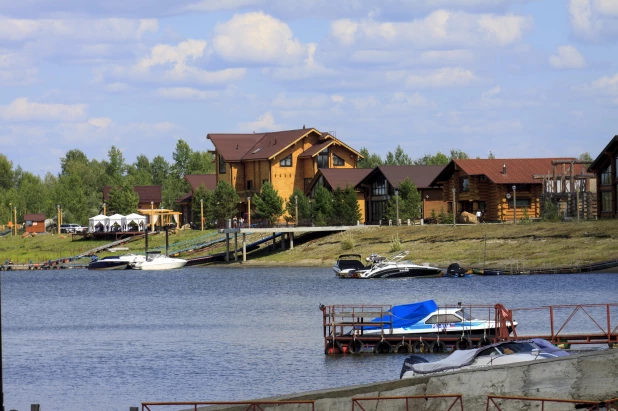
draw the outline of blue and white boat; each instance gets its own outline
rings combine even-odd
[[[401,336],[408,338],[446,336],[459,336],[464,335],[470,338],[486,338],[495,335],[497,325],[496,321],[473,318],[464,306],[449,308],[440,308],[432,299],[422,302],[404,305],[395,305],[386,315],[372,319],[367,325],[356,325],[351,333],[358,335],[376,335]],[[517,322],[507,322],[509,334],[517,326]],[[371,326],[371,322],[380,324]]]

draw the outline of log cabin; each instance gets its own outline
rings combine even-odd
[[[618,203],[617,199],[618,187],[618,134],[612,138],[612,139],[591,164],[589,170],[596,175],[596,192],[598,208],[597,207],[597,218],[616,218],[618,215]]]
[[[432,185],[440,185],[443,189],[443,201],[448,204],[447,211],[452,213],[454,203],[457,216],[462,212],[475,213],[480,209],[483,213],[484,221],[511,221],[526,218],[535,219],[541,217],[541,203],[544,192],[544,183],[535,176],[549,174],[554,167],[553,162],[567,160],[574,163],[578,160],[574,158],[531,158],[529,159],[452,159],[440,174],[433,180]],[[579,174],[586,171],[585,166],[581,164],[568,165],[575,168],[571,172]],[[571,173],[570,169],[564,173]]]
[[[390,199],[403,181],[407,178],[416,185],[422,199],[421,218],[426,219],[430,217],[433,209],[437,214],[447,204],[443,201],[442,188],[432,182],[445,168],[441,165],[429,165],[427,166],[378,166],[356,185],[356,189],[363,193],[365,201],[365,220],[367,224],[376,224],[385,219],[386,208]]]
[[[181,214],[180,221],[181,219],[181,225],[189,224],[193,222],[200,222],[200,216],[193,212],[193,205],[194,201],[199,202],[200,199],[194,199],[194,193],[202,184],[206,189],[214,191],[216,188],[217,183],[215,174],[191,174],[184,177],[190,186],[190,191],[174,202],[179,206]]]
[[[239,212],[243,214],[247,212],[247,199],[261,192],[262,185],[267,181],[271,183],[279,196],[285,200],[289,198],[295,188],[305,192],[319,169],[328,168],[342,169],[355,168],[358,160],[362,155],[330,133],[323,133],[314,128],[302,128],[302,129],[274,132],[243,134],[208,134],[206,138],[211,141],[215,148],[212,152],[215,156],[217,182],[224,180],[234,187],[240,198]]]

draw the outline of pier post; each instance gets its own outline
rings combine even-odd
[[[236,232],[234,232],[234,239],[235,243],[234,254],[234,261],[237,262],[238,260],[238,233]]]
[[[282,232],[280,237],[281,243],[281,249],[282,251],[285,250],[285,233]]]
[[[290,239],[290,249],[293,249],[294,247],[294,233],[292,232],[289,233]]]
[[[246,233],[243,233],[242,244],[243,252],[242,250],[243,256],[243,262],[246,262]]]
[[[226,232],[226,248],[225,261],[228,262],[229,262],[230,244],[230,240],[229,233]]]

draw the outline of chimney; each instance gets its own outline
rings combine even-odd
[[[305,124],[303,124],[303,129],[305,129]]]
[[[503,163],[503,173],[505,176],[507,172],[506,165],[507,164]]]

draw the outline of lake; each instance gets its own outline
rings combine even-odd
[[[507,308],[534,307],[551,304],[617,303],[618,274],[593,274],[378,280],[337,279],[330,268],[247,268],[207,267],[158,272],[148,271],[106,271],[69,270],[2,272],[2,329],[5,409],[30,410],[30,404],[39,403],[43,411],[126,410],[147,401],[236,401],[334,387],[398,379],[404,355],[325,356],[323,351],[322,319],[318,304],[403,304],[430,299],[440,304],[504,304]],[[547,324],[536,313],[527,320],[515,316],[522,330]]]

